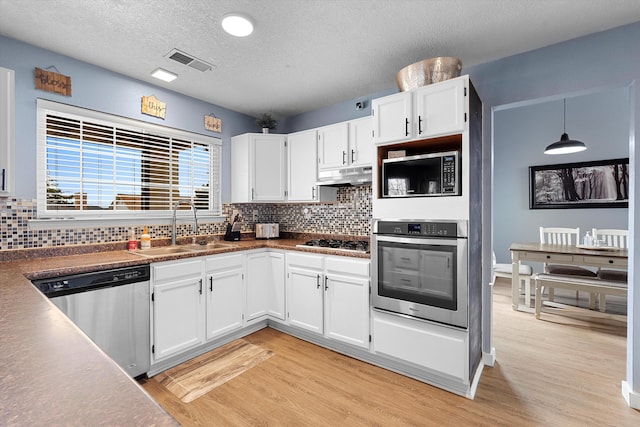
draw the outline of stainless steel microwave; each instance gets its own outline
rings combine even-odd
[[[424,154],[382,160],[382,197],[388,197],[457,196],[461,194],[460,181],[459,151],[444,152]]]

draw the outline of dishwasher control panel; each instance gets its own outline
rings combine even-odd
[[[32,283],[49,298],[88,291],[101,288],[119,286],[132,283],[147,281],[150,279],[150,269],[149,265],[131,267],[99,271],[78,274],[45,279],[34,280]]]

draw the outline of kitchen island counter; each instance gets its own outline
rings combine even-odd
[[[170,426],[179,425],[146,392],[100,349],[23,276],[19,263],[15,262],[0,263],[0,339],[2,346],[0,353],[0,425],[91,425]],[[44,265],[48,262],[41,260]]]
[[[63,248],[5,251],[0,265],[0,340],[2,347],[0,354],[0,425],[130,425],[161,426],[178,424],[146,392],[100,349],[31,283],[33,279],[145,264],[172,259],[265,248],[367,258],[369,253],[349,253],[323,248],[297,248],[296,245],[304,243],[304,239],[256,240],[235,241],[236,246],[203,251],[148,258],[123,250],[90,252],[85,245]]]

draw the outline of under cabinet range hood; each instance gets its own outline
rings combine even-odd
[[[365,166],[363,167],[357,167],[332,170],[319,171],[317,185],[332,186],[361,185],[370,184],[372,181],[372,166]]]

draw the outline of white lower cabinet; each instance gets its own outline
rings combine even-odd
[[[263,250],[247,254],[247,265],[246,269],[247,275],[246,297],[245,310],[246,320],[251,321],[269,315],[280,320],[284,320],[285,316],[285,300],[284,253],[270,250]]]
[[[288,318],[290,325],[323,335],[328,338],[367,348],[369,347],[369,261],[329,256],[294,254],[287,254],[287,302]]]
[[[242,327],[243,323],[244,265],[244,255],[240,254],[209,257],[205,259],[206,289],[206,339],[210,340]]]
[[[302,254],[287,253],[287,306],[288,318],[290,325],[320,334],[323,334],[323,299],[324,287],[323,256]]]
[[[205,299],[203,293],[202,264],[200,260],[190,260],[186,261],[171,261],[153,264],[151,274],[153,286],[152,291],[153,308],[152,313],[152,360],[157,361],[176,355],[205,342]]]
[[[396,315],[380,312],[373,310],[373,350],[377,353],[390,356],[455,378],[468,384],[468,331],[462,331],[428,322]]]
[[[326,257],[325,262],[325,337],[334,339],[365,348],[369,348],[370,321],[369,298],[370,279],[369,272],[370,261],[364,260],[349,259],[344,257]]]

